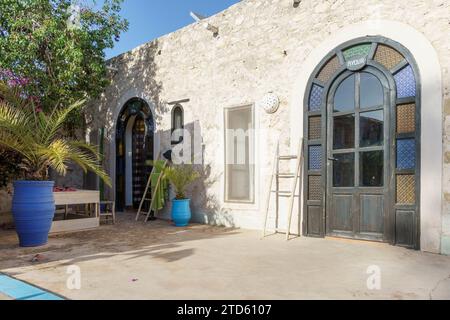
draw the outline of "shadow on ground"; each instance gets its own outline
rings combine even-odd
[[[162,220],[146,223],[134,221],[134,213],[118,214],[117,225],[104,225],[98,229],[90,231],[51,236],[48,245],[37,248],[19,248],[17,236],[14,231],[0,231],[0,271],[11,268],[15,268],[40,265],[58,261],[62,265],[73,265],[78,263],[122,255],[125,261],[132,260],[146,256],[162,260],[169,263],[180,260],[195,254],[195,249],[179,249],[179,243],[184,242],[230,236],[236,233],[236,229],[232,228],[214,227],[202,225],[194,225],[184,228],[175,228],[170,222]]]

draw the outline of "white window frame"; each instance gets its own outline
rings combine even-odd
[[[223,121],[224,119],[224,203],[229,204],[243,204],[256,205],[256,190],[257,186],[256,175],[256,165],[255,161],[256,149],[256,136],[255,138],[256,125],[255,108],[254,104],[248,103],[250,104],[245,104],[234,106],[224,108]],[[227,131],[229,127],[228,124],[228,112],[241,109],[245,109],[246,108],[250,108],[252,125],[250,129],[249,140],[249,160],[252,165],[250,167],[250,187],[251,187],[249,200],[237,200],[229,199],[228,194],[228,180],[227,157]]]

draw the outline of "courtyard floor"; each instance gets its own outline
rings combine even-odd
[[[31,283],[71,299],[450,299],[450,257],[413,251],[384,244],[333,239],[302,238],[286,242],[284,236],[274,236],[261,240],[259,232],[197,225],[179,229],[172,227],[167,221],[159,221],[146,224],[134,222],[134,215],[122,213],[116,226],[103,226],[97,230],[50,237],[49,245],[40,248],[26,249],[17,247],[17,238],[13,231],[0,231],[0,272]],[[66,287],[68,266],[77,265],[81,272],[81,290],[71,290]],[[370,275],[366,272],[373,265],[381,271],[381,290],[369,290],[366,283]],[[6,298],[0,294],[0,300]]]

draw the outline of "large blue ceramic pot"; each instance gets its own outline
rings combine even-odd
[[[184,227],[188,225],[191,218],[190,201],[190,199],[176,200],[175,198],[172,202],[172,219],[175,224],[175,226],[180,227]]]
[[[48,234],[51,228],[55,212],[55,203],[53,193],[54,181],[16,181],[14,184],[14,192],[12,208],[12,212],[21,247],[35,247],[47,244],[48,240]]]

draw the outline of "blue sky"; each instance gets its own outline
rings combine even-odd
[[[122,34],[120,41],[116,43],[115,48],[106,51],[107,58],[113,57],[136,47],[141,44],[145,43],[163,35],[174,31],[194,22],[188,12],[193,11],[206,16],[210,16],[223,10],[234,4],[239,2],[239,0],[124,0],[122,7],[122,16],[126,18],[130,23],[128,32]]]

